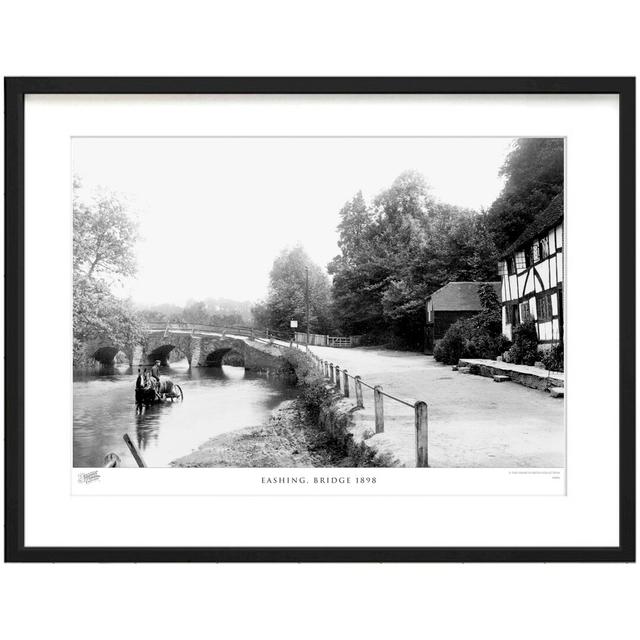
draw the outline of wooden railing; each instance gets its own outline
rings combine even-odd
[[[246,326],[215,325],[198,323],[174,322],[147,322],[146,327],[148,331],[179,332],[189,333],[204,332],[237,335],[245,337],[251,337],[255,335],[264,336],[268,331]]]
[[[392,395],[384,391],[382,385],[372,385],[366,382],[358,375],[353,376],[339,366],[327,360],[322,359],[311,351],[307,350],[307,354],[315,367],[334,387],[346,397],[351,397],[351,385],[349,381],[353,381],[357,409],[364,409],[363,387],[373,390],[375,433],[383,433],[385,421],[384,414],[384,397],[413,409],[415,423],[415,435],[416,467],[428,467],[428,404],[423,401],[410,402]],[[291,346],[301,349],[298,344],[292,342]]]
[[[269,340],[274,339],[283,340],[289,342],[291,339],[291,334],[272,330],[273,329],[262,329],[248,326],[226,325],[217,325],[198,323],[176,322],[147,322],[145,326],[148,331],[157,332],[164,332],[165,335],[170,332],[193,334],[197,332],[206,333],[213,333],[222,335],[246,337],[252,339],[256,339],[260,338]]]
[[[168,332],[191,333],[201,332],[206,333],[215,333],[223,335],[233,335],[251,338],[276,339],[290,342],[292,334],[283,332],[246,326],[217,325],[198,323],[176,322],[146,322],[147,331],[170,333]],[[309,346],[325,346],[339,348],[351,348],[359,345],[363,336],[333,336],[322,334],[309,334]],[[295,332],[292,339],[298,344],[306,345],[307,334],[303,332]]]

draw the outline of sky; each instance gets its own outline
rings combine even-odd
[[[443,202],[479,210],[490,205],[502,189],[503,179],[497,174],[514,140],[504,138],[110,138],[74,138],[72,145],[73,173],[82,180],[81,198],[88,200],[97,187],[107,188],[123,195],[140,225],[141,237],[137,245],[138,273],[115,292],[142,305],[169,303],[183,305],[186,301],[217,297],[255,301],[266,296],[269,272],[274,259],[284,248],[301,244],[314,262],[324,267],[338,253],[336,228],[341,207],[361,189],[368,202],[405,170],[413,169],[423,173],[435,197]]]

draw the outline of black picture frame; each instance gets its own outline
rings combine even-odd
[[[5,561],[12,562],[635,562],[635,137],[635,78],[625,77],[239,77],[24,77],[5,79]],[[620,224],[620,252],[619,275],[620,292],[619,487],[619,545],[610,547],[184,547],[26,547],[24,537],[25,496],[24,487],[24,178],[24,103],[26,94],[574,94],[615,94],[619,96]]]

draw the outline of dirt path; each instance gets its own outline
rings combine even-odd
[[[381,384],[386,392],[410,401],[423,400],[428,403],[429,421],[429,465],[444,467],[564,467],[565,440],[563,400],[551,398],[548,393],[509,382],[496,383],[489,378],[452,372],[451,367],[438,364],[432,357],[420,354],[369,348],[340,349],[324,347],[311,347],[312,351],[322,358],[347,369],[351,375],[359,375],[370,384]],[[384,398],[385,434],[401,452],[401,457],[408,466],[415,465],[415,429],[412,409]],[[364,388],[365,409],[357,414],[359,419],[373,421],[373,392]]]

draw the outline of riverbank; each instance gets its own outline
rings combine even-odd
[[[171,467],[336,467],[353,466],[352,460],[347,456],[343,448],[334,441],[328,433],[314,425],[301,400],[296,399],[283,402],[274,412],[266,424],[242,429],[222,434],[209,439],[193,452],[171,462]]]

